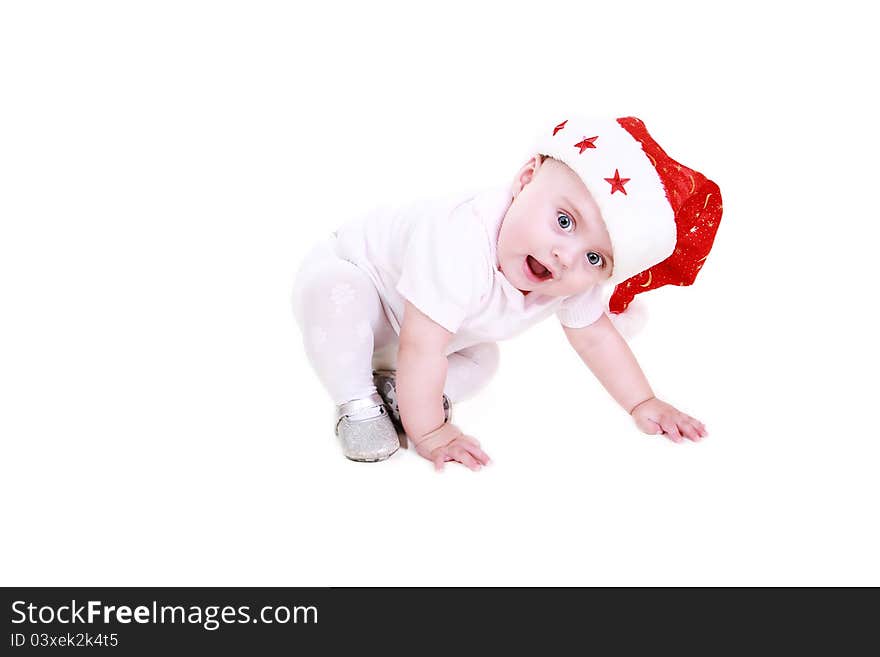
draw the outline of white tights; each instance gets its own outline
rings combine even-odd
[[[306,258],[297,276],[293,294],[294,313],[301,331],[307,356],[319,379],[337,405],[356,399],[362,399],[376,392],[372,379],[372,369],[395,369],[398,338],[383,311],[377,290],[368,276],[355,265],[337,256],[331,239],[318,245]],[[486,384],[498,367],[498,346],[494,343],[482,343],[449,355],[447,378],[444,392],[453,402],[467,398]]]

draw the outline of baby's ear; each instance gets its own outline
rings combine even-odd
[[[529,183],[533,180],[537,171],[543,163],[544,156],[536,155],[525,163],[517,173],[514,179],[512,187],[513,195],[517,196],[520,191]]]

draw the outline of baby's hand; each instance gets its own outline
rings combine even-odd
[[[458,461],[475,472],[488,463],[490,459],[481,449],[478,441],[472,437],[464,435],[456,426],[450,423],[446,423],[440,428],[414,441],[417,453],[424,458],[433,462],[436,470],[441,471],[446,461]]]
[[[648,434],[664,434],[672,441],[678,443],[683,442],[683,436],[695,442],[708,435],[704,425],[699,421],[683,413],[672,406],[656,398],[651,398],[637,405],[631,410],[631,414],[640,430]]]

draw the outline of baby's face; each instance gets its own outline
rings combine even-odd
[[[556,160],[535,158],[525,165],[517,175],[513,185],[514,198],[503,220],[497,246],[500,269],[509,282],[525,294],[534,291],[550,296],[568,296],[582,292],[609,278],[613,267],[611,242],[598,207],[580,178],[566,165]]]

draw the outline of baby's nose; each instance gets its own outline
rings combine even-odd
[[[559,262],[563,269],[567,269],[571,267],[573,260],[573,255],[570,250],[568,250],[558,247],[553,249],[552,253],[555,259]]]

